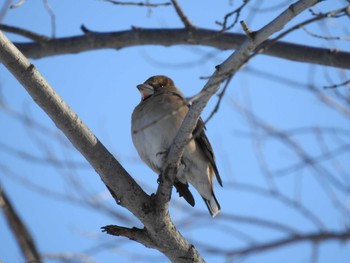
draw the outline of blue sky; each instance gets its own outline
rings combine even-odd
[[[197,244],[218,245],[223,249],[245,247],[250,241],[263,242],[288,237],[287,233],[226,218],[230,216],[249,216],[280,223],[309,234],[320,229],[318,225],[300,212],[274,196],[253,193],[242,187],[238,187],[233,183],[246,184],[269,190],[268,176],[262,170],[256,155],[260,151],[271,171],[275,171],[300,162],[299,158],[288,147],[252,126],[237,105],[250,109],[260,119],[277,129],[290,130],[306,127],[335,127],[350,131],[349,118],[326,106],[312,93],[304,85],[311,82],[326,95],[334,96],[334,90],[323,91],[322,87],[331,81],[338,83],[350,73],[346,71],[309,65],[261,55],[254,58],[233,79],[222,102],[219,113],[207,124],[207,133],[215,152],[224,187],[215,184],[216,195],[222,207],[222,216],[212,220],[196,192],[196,208],[191,208],[173,192],[171,207],[171,214],[181,233],[196,246],[208,262],[227,262],[205,250],[206,246]],[[100,227],[109,224],[141,227],[140,222],[124,209],[115,205],[98,176],[4,67],[0,65],[0,95],[7,108],[0,111],[1,138],[0,165],[0,182],[32,234],[40,252],[45,255],[61,253],[88,253],[98,262],[162,262],[165,258],[157,252],[123,238],[112,237],[100,232]],[[32,61],[46,79],[145,190],[149,195],[156,190],[156,175],[140,161],[132,144],[130,132],[131,113],[141,99],[136,87],[151,75],[162,74],[170,76],[187,97],[198,93],[206,81],[200,78],[212,75],[215,66],[223,61],[233,51],[221,51],[207,47],[182,45],[173,47],[151,46],[130,47],[119,50],[102,50],[44,58]],[[165,28],[183,27],[172,7],[160,7],[150,10],[141,7],[115,6],[105,2],[92,0],[84,1],[50,0],[56,19],[56,37],[65,37],[82,34],[79,27],[83,24],[91,30],[104,32],[126,30],[133,26],[149,28]],[[349,227],[349,195],[330,186],[329,181],[314,169],[302,168],[286,175],[273,178],[275,186],[285,197],[302,202],[331,232]],[[42,1],[26,1],[21,7],[9,10],[2,23],[25,28],[41,34],[52,35],[50,17]],[[214,22],[234,8],[226,0],[215,3],[211,1],[179,2],[193,23],[203,28],[220,29]],[[301,243],[239,259],[243,262],[309,262],[312,251],[310,243]],[[327,134],[316,138],[313,133],[296,133],[292,137],[310,156],[319,156],[322,152],[320,141],[332,149],[350,143],[343,134]],[[24,261],[2,215],[0,217],[0,228],[4,229],[0,243],[0,260],[5,263]],[[318,262],[345,262],[350,256],[349,243],[326,242],[319,247]],[[324,47],[336,47],[349,52],[349,45],[345,41],[329,42],[313,37],[301,30],[286,36],[285,41]],[[337,156],[336,160],[326,161],[319,166],[334,173],[339,180],[349,185],[349,152]],[[276,10],[253,15],[249,12],[243,12],[241,17],[254,29],[258,29],[280,13]],[[349,27],[342,23],[347,20],[329,20],[324,27],[314,25],[307,28],[321,34],[327,33],[326,26],[334,36],[343,36]],[[345,6],[347,1],[326,1],[315,7],[316,11],[331,10]],[[46,158],[75,162],[75,167],[64,165],[57,168],[39,161]],[[34,120],[46,129],[39,129],[37,125],[17,120],[13,112],[17,112]],[[82,204],[79,199],[101,201],[101,210]],[[271,78],[262,78],[256,71],[272,74],[287,79],[279,82]],[[208,117],[217,100],[214,96],[203,113],[204,118]],[[35,160],[17,156],[19,150],[39,158]],[[344,209],[337,208],[327,191],[335,195]],[[305,20],[310,15],[307,11],[290,24]],[[12,41],[28,41],[15,35],[7,34]],[[241,28],[237,25],[231,32],[242,32]],[[348,88],[341,91],[348,95]]]

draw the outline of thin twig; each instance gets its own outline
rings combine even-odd
[[[350,83],[350,79],[348,80],[347,80],[341,83],[328,86],[324,86],[323,88],[328,89],[334,89],[336,88],[345,86]]]
[[[248,248],[237,249],[227,252],[227,256],[240,256],[260,252],[277,248],[282,246],[299,243],[304,242],[310,242],[314,244],[316,243],[328,241],[332,240],[345,241],[350,240],[350,231],[344,231],[342,232],[322,232],[305,235],[296,235],[285,238],[267,243],[246,247]]]
[[[10,8],[16,8],[22,5],[26,0],[21,0],[16,3],[10,6]]]
[[[51,26],[52,34],[52,38],[55,38],[56,36],[56,19],[55,14],[48,0],[44,0],[44,4],[45,8],[49,14],[51,19]]]
[[[172,3],[178,15],[185,26],[185,28],[190,29],[194,29],[195,27],[190,21],[183,11],[179,4],[178,4],[177,0],[171,0]]]
[[[217,94],[218,100],[214,108],[206,120],[205,119],[205,124],[207,124],[212,117],[217,113],[220,107],[221,102],[230,83],[232,79],[232,76],[228,77],[224,86],[221,92]]]
[[[252,56],[253,56],[257,53],[260,53],[267,50],[269,47],[288,34],[296,30],[305,26],[306,25],[325,18],[334,17],[340,14],[346,15],[347,13],[348,7],[344,7],[344,8],[339,9],[329,12],[321,14],[319,14],[313,18],[304,21],[294,26],[283,32],[276,37],[271,40],[267,41],[263,43],[258,47],[257,48],[255,52]]]
[[[232,11],[228,13],[224,16],[224,18],[223,22],[215,21],[216,24],[222,26],[222,29],[219,31],[223,32],[227,31],[234,27],[237,23],[241,13],[242,9],[248,4],[249,0],[243,0],[243,2],[239,7]],[[234,19],[232,23],[229,25],[228,26],[228,21],[234,14]]]
[[[6,219],[17,241],[21,251],[26,259],[27,262],[35,262],[40,263],[41,261],[40,255],[38,251],[34,241],[31,235],[26,226],[19,216],[17,212],[10,201],[1,185],[0,186],[0,206],[4,213]]]
[[[110,0],[99,0],[102,1],[107,2],[116,5],[134,6],[149,7],[153,7],[168,6],[172,4],[170,2],[156,3],[156,4],[145,2],[125,2]]]
[[[350,37],[336,37],[324,36],[317,34],[313,33],[304,27],[302,29],[308,34],[313,37],[322,39],[327,40],[341,40],[350,41]]]

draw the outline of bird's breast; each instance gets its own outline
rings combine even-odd
[[[153,170],[158,173],[160,173],[169,147],[171,144],[181,124],[183,119],[173,114],[173,111],[165,108],[159,107],[157,109],[145,107],[140,108],[142,109],[135,109],[132,120],[132,136],[133,142],[140,156],[147,165]]]

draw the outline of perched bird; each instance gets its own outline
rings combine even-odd
[[[141,101],[134,110],[132,116],[132,140],[142,160],[156,173],[160,174],[169,148],[173,141],[190,107],[187,102],[182,92],[178,89],[170,78],[160,75],[148,78],[144,83],[137,86],[141,94]],[[204,131],[205,127],[201,118],[192,134],[196,137],[185,146],[179,169],[176,176],[174,185],[179,193],[190,205],[195,206],[194,198],[188,188],[188,182],[198,191],[204,200],[212,217],[214,217],[220,212],[220,206],[213,192],[213,178],[214,172],[220,185],[222,186],[222,182],[218,172],[212,147]]]

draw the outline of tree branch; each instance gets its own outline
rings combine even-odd
[[[18,215],[0,184],[0,206],[4,213],[6,219],[17,241],[21,251],[23,254],[27,262],[34,262],[38,263],[42,262],[40,256],[33,239],[30,233],[27,228]]]
[[[79,118],[63,101],[49,85],[36,69],[15,47],[0,31],[0,60],[21,83],[37,103],[41,107],[96,170],[118,203],[129,210],[142,221],[149,236],[152,241],[152,247],[157,249],[167,256],[170,260],[178,262],[204,262],[201,257],[192,245],[187,242],[176,229],[171,220],[167,208],[168,201],[162,198],[171,191],[172,183],[159,184],[155,200],[147,195],[143,191],[118,162],[82,122]],[[247,62],[255,48],[264,41],[272,34],[280,30],[294,17],[307,8],[319,2],[318,0],[301,0],[292,5],[274,20],[249,38],[244,37],[245,40],[230,57],[217,67],[214,73],[193,103],[169,151],[164,171],[168,171],[167,175],[171,183],[176,173],[176,164],[180,158],[184,147],[191,138],[192,132],[198,120],[200,114],[210,99],[217,91],[222,82],[237,71]],[[146,44],[141,36],[140,30],[124,32],[126,35],[132,33],[136,39],[125,38],[122,32],[118,33],[130,47],[135,43]],[[83,37],[73,38],[79,42],[83,39],[88,45],[81,44],[87,49],[91,49],[93,41],[88,37],[110,37],[109,34],[89,34]],[[189,34],[188,30],[176,30],[172,32],[185,34],[191,40],[196,31]],[[148,41],[156,41],[161,31],[157,30],[153,40]],[[63,42],[68,39],[61,39],[62,49],[66,48]],[[161,39],[165,42],[170,37],[166,35]],[[51,44],[50,40],[45,46],[44,51]],[[106,43],[101,44],[100,48],[106,48]],[[205,41],[213,41],[213,35]],[[75,46],[76,51],[83,51],[79,48]],[[187,37],[181,41],[188,41]],[[49,52],[58,52],[53,49]],[[233,42],[229,45],[232,49]]]
[[[305,235],[296,235],[283,239],[278,240],[263,244],[254,246],[250,246],[247,248],[233,250],[226,253],[229,256],[239,256],[246,255],[252,253],[261,252],[283,246],[307,241],[315,243],[323,242],[333,240],[345,241],[350,239],[350,231],[345,231],[340,233],[334,232],[322,232],[313,234]]]
[[[32,97],[39,106],[44,110],[57,126],[88,161],[92,166],[96,170],[118,204],[123,206],[133,213],[144,225],[150,238],[153,240],[153,247],[158,250],[168,257],[171,261],[178,262],[203,262],[203,260],[196,250],[177,230],[172,222],[169,214],[161,213],[154,204],[154,200],[145,193],[113,156],[92,133],[80,119],[59,96],[52,88],[34,66],[20,52],[6,37],[1,31],[0,34],[0,60],[4,65],[18,80]]]
[[[161,172],[167,176],[162,180],[157,190],[156,197],[157,203],[166,211],[167,199],[170,194],[177,171],[177,165],[183,153],[184,147],[192,138],[192,133],[197,123],[201,113],[207,104],[209,100],[218,90],[220,85],[225,79],[230,78],[249,60],[251,52],[256,48],[272,34],[282,29],[291,19],[299,14],[299,13],[320,1],[321,0],[301,0],[292,5],[275,19],[258,31],[253,34],[244,41],[232,55],[221,64],[217,66],[215,71],[197,97],[193,102],[169,150],[167,158]]]
[[[170,2],[166,2],[153,4],[148,2],[149,1],[141,2],[126,2],[110,0],[102,0],[102,1],[110,3],[115,5],[128,6],[134,6],[149,7],[153,7],[168,6],[172,4]]]
[[[10,32],[27,38],[37,42],[40,43],[48,41],[51,38],[46,36],[37,34],[31,31],[16,27],[3,24],[0,24],[0,30],[2,30],[6,32]]]
[[[181,20],[185,26],[185,28],[189,30],[193,30],[195,27],[188,18],[185,14],[180,6],[177,1],[178,0],[171,0],[172,3],[176,11],[176,12]]]
[[[159,45],[163,46],[184,45],[200,45],[212,47],[222,50],[229,50],[236,49],[246,38],[244,34],[230,33],[222,33],[212,30],[196,28],[196,30],[180,29],[147,29],[135,28],[132,30],[103,33],[98,33],[93,31],[86,35],[60,38],[51,39],[42,43],[15,43],[25,56],[33,58],[41,58],[55,55],[70,54],[101,49],[119,49],[127,47],[146,45]],[[331,49],[314,47],[280,41],[270,44],[270,39],[263,43],[270,47],[262,53],[262,54],[294,61],[328,66],[342,68],[350,68],[350,53]]]

